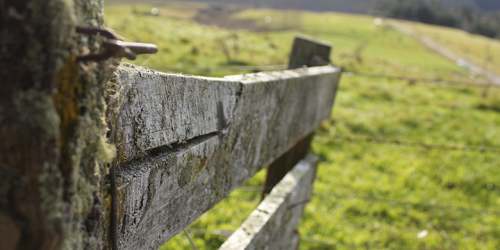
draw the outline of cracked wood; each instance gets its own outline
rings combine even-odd
[[[211,78],[162,73],[129,64],[123,64],[116,72],[111,84],[116,93],[110,103],[112,110],[110,119],[115,127],[119,162],[117,174],[119,189],[119,249],[157,249],[224,198],[260,170],[267,166],[315,129],[323,120],[329,117],[339,78],[339,68],[328,66],[215,78]]]

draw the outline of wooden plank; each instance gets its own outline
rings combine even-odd
[[[114,123],[120,160],[117,175],[119,190],[119,249],[156,249],[163,244],[228,195],[233,190],[294,146],[299,141],[312,132],[325,119],[329,117],[340,69],[328,66],[277,72],[261,73],[221,78],[209,78],[162,73],[124,63],[118,70],[112,82],[117,92],[110,104],[112,110],[117,110],[111,116]]]
[[[304,208],[312,193],[312,186],[318,161],[318,157],[309,155],[297,164],[280,182],[249,217],[237,231],[222,245],[221,250],[243,250],[266,249],[291,249],[296,248],[298,239],[294,231],[302,215]]]

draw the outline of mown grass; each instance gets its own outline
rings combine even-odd
[[[412,86],[405,81],[343,75],[332,115],[318,130],[318,134],[313,143],[311,151],[322,158],[314,188],[316,194],[307,207],[298,229],[303,239],[299,249],[369,249],[403,248],[420,249],[497,249],[500,245],[500,215],[481,210],[500,210],[500,160],[497,154],[468,151],[447,151],[388,144],[335,140],[330,136],[335,134],[361,136],[450,145],[461,147],[475,146],[479,147],[500,148],[500,90],[490,89],[486,98],[482,97],[483,89],[469,87],[418,82]],[[286,64],[294,34],[299,32],[332,42],[335,46],[333,62],[348,69],[390,74],[461,80],[468,80],[468,73],[451,62],[429,52],[410,39],[388,28],[380,27],[372,29],[373,17],[341,14],[302,12],[298,26],[278,23],[289,14],[274,10],[250,10],[234,14],[233,19],[255,19],[259,25],[268,27],[268,32],[232,31],[197,24],[188,19],[161,14],[163,8],[178,8],[165,6],[160,8],[160,16],[133,14],[131,6],[110,5],[106,7],[106,24],[130,40],[157,43],[161,49],[158,55],[141,57],[135,63],[159,69],[163,66],[197,66]],[[260,193],[238,190],[190,226],[196,229],[234,231],[259,203]],[[217,249],[226,238],[196,231],[192,235],[199,249]],[[178,234],[161,249],[193,249],[184,234]],[[218,76],[236,72],[222,71],[186,71],[184,73]],[[259,187],[266,173],[262,171],[244,186]],[[145,13],[153,6],[135,5],[136,13],[141,10]],[[305,241],[309,239],[325,241],[336,244],[328,245]],[[273,22],[265,23],[266,16],[273,16]],[[420,239],[417,235],[424,231],[428,234]]]

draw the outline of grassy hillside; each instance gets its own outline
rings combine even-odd
[[[255,7],[266,8],[290,9],[294,9],[320,11],[334,11],[356,13],[366,13],[370,10],[373,0],[312,0],[308,1],[296,0],[197,0],[193,2],[205,3],[236,4]],[[500,2],[492,0],[443,0],[443,3],[451,7],[466,5],[472,6],[474,8],[486,12],[500,9]],[[187,2],[185,1],[157,0],[150,0],[146,1],[138,0],[107,0],[107,2],[116,3],[158,3]]]
[[[491,89],[487,98],[481,97],[482,88],[420,83],[412,85],[402,81],[343,75],[332,116],[322,124],[311,150],[322,158],[314,188],[316,194],[308,205],[298,229],[302,237],[300,249],[495,249],[500,246],[500,215],[483,210],[498,210],[500,203],[500,158],[494,153],[434,150],[390,144],[380,144],[332,139],[333,135],[363,136],[459,146],[500,147],[500,91]],[[286,64],[294,33],[302,33],[332,42],[335,46],[333,57],[334,63],[348,69],[381,73],[461,80],[469,80],[468,73],[451,62],[429,52],[410,39],[388,28],[373,26],[373,17],[341,14],[302,12],[295,28],[283,30],[285,12],[268,10],[250,10],[235,14],[234,19],[256,20],[257,25],[268,27],[268,32],[232,31],[200,25],[190,21],[194,10],[180,6],[159,6],[160,16],[145,15],[153,6],[106,5],[106,24],[129,40],[158,43],[160,50],[157,55],[140,57],[135,63],[159,69],[163,66],[201,66]],[[198,249],[217,249],[225,239],[226,231],[234,231],[258,204],[260,194],[249,188],[236,191],[189,227]],[[193,249],[184,234],[179,234],[161,249]],[[240,72],[218,71],[203,71],[184,69],[184,73],[217,76]],[[258,188],[265,176],[265,172],[261,172],[244,186]],[[273,17],[271,23],[265,21],[267,16]]]
[[[333,43],[335,48],[334,61],[349,69],[360,69],[372,71],[383,72],[390,68],[383,63],[376,63],[371,60],[383,61],[397,67],[401,67],[401,71],[414,66],[430,71],[434,74],[441,71],[462,73],[457,67],[446,60],[428,52],[412,40],[391,29],[384,27],[375,27],[373,23],[376,17],[330,12],[323,13],[307,12],[300,12],[300,25],[297,29],[286,32],[276,32],[271,35],[278,37],[285,37],[289,40],[293,40],[293,35],[299,32],[308,35]],[[286,27],[286,20],[281,11],[267,10],[248,10],[234,14],[233,18],[254,20],[261,26],[268,27],[270,31],[279,31],[281,27]],[[361,56],[360,60],[350,63],[343,60],[351,56]],[[265,20],[267,16],[273,18],[269,24]]]
[[[487,38],[483,36],[470,34],[460,30],[444,27],[411,22],[400,21],[404,26],[411,29],[417,34],[428,36],[437,42],[445,46],[455,53],[462,56],[467,60],[481,66],[486,66],[487,69],[500,74],[500,40]]]
[[[310,1],[294,0],[196,0],[191,2],[228,5],[226,4],[234,4],[251,7],[266,8],[289,9],[314,10],[317,11],[336,11],[362,13],[366,11],[373,0],[314,0]],[[175,2],[187,2],[185,1],[157,0],[149,0],[145,1],[137,0],[107,0],[108,3],[161,3],[165,4]]]
[[[250,65],[279,64],[287,64],[287,59],[286,55],[292,40],[276,37],[271,37],[266,34],[255,34],[244,31],[232,31],[201,25],[189,20],[193,15],[193,9],[175,5],[158,6],[159,10],[159,16],[154,16],[149,13],[153,6],[147,5],[106,5],[106,25],[112,28],[127,40],[156,43],[160,51],[154,55],[140,56],[134,63],[150,67],[154,69],[159,69],[163,66],[180,67],[205,66]],[[216,76],[223,76],[234,72],[226,71],[210,72],[212,71],[185,71],[185,73]]]

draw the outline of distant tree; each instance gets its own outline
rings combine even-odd
[[[476,11],[470,6],[461,6],[452,8],[448,8],[444,5],[442,0],[375,0],[373,3],[372,14],[393,18],[415,21],[431,24],[459,28],[474,33],[493,38],[500,38],[500,11],[483,14]],[[482,6],[491,6],[484,3],[488,2],[485,0],[480,2],[485,4]],[[491,4],[492,8],[499,4]]]
[[[500,8],[500,1],[496,0],[474,0],[477,6],[483,10],[488,11],[495,10],[499,10]]]
[[[478,16],[471,25],[469,29],[470,32],[484,35],[493,38],[499,38],[500,40],[500,11],[495,11],[497,12],[492,12],[487,14],[483,16]]]

